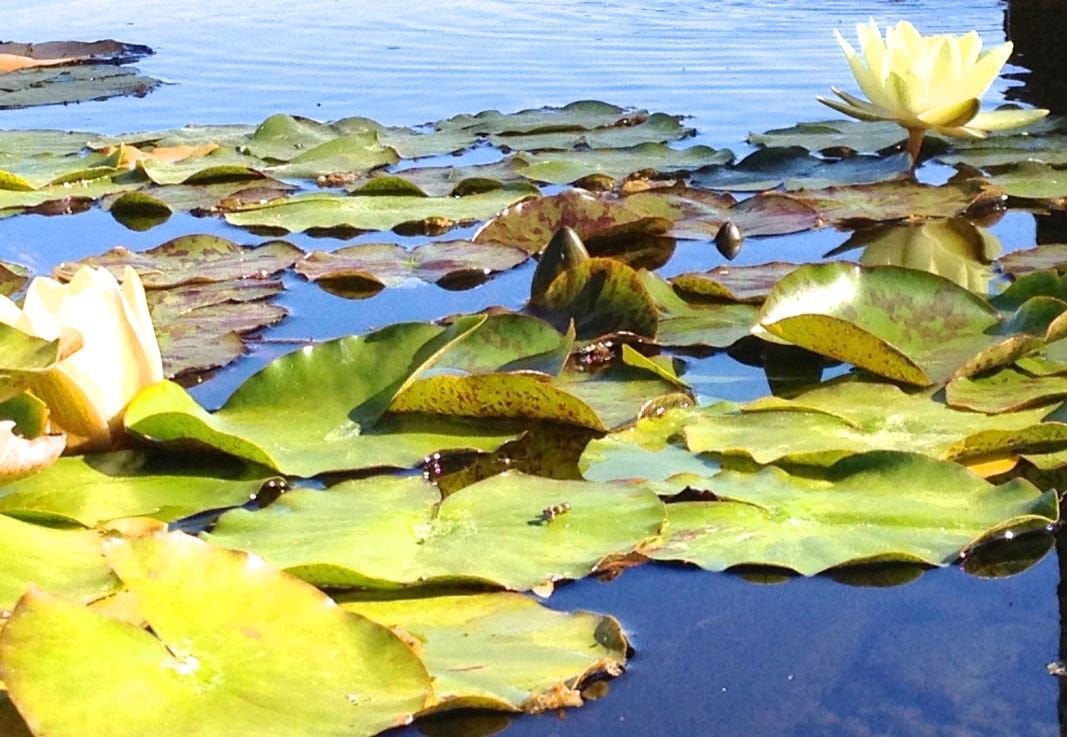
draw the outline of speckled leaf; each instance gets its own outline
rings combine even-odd
[[[89,601],[114,592],[120,587],[104,559],[101,547],[102,536],[94,531],[75,529],[56,529],[33,524],[0,514],[0,609],[10,611],[31,584],[80,601]]]
[[[825,478],[802,478],[771,467],[752,474],[726,471],[711,479],[708,486],[721,501],[668,505],[669,533],[663,545],[648,554],[656,560],[684,560],[713,571],[744,564],[780,566],[810,576],[836,566],[873,562],[904,561],[946,566],[979,540],[1007,529],[1028,529],[1053,523],[1059,517],[1054,492],[1042,492],[1021,478],[996,487],[957,465],[915,454],[874,452],[845,459],[828,468]]]
[[[588,339],[619,331],[625,331],[649,337],[656,336],[658,322],[657,311],[639,273],[617,260],[605,258],[591,258],[561,273],[532,305],[560,330],[573,322],[578,339]]]
[[[1034,377],[1012,368],[1004,368],[996,372],[976,377],[955,379],[946,386],[946,400],[949,405],[978,412],[991,413],[1008,412],[1034,406],[1045,405],[1067,397],[1067,376],[1052,376]]]
[[[629,148],[597,148],[573,151],[550,151],[524,156],[525,164],[516,166],[515,171],[523,176],[536,181],[560,184],[572,182],[593,174],[602,174],[617,180],[639,171],[674,172],[689,171],[704,166],[728,162],[734,157],[729,150],[718,150],[705,146],[696,146],[680,150],[658,143],[643,143]]]
[[[461,114],[434,124],[437,130],[448,130],[457,129],[474,131],[483,135],[504,134],[516,135],[550,131],[570,130],[575,131],[614,127],[628,127],[647,119],[648,113],[642,110],[626,109],[607,103],[591,100],[584,100],[570,103],[561,107],[546,107],[524,110],[507,114],[494,110],[489,110],[473,114]]]
[[[628,644],[618,622],[611,617],[585,612],[563,612],[552,610],[521,594],[506,592],[385,601],[345,600],[341,607],[419,640],[421,656],[433,678],[439,708],[483,708],[511,711],[545,711],[539,706],[562,692],[575,707],[583,702],[578,689],[591,677],[620,675],[626,662]]]
[[[271,477],[269,473],[244,465],[203,458],[196,459],[155,457],[136,451],[121,451],[112,453],[61,458],[52,466],[30,477],[0,486],[0,513],[27,519],[44,519],[93,527],[124,517],[147,516],[166,522],[210,509],[241,505],[249,501]]]
[[[944,383],[958,367],[993,340],[984,332],[998,322],[997,312],[986,301],[946,279],[922,272],[896,267],[864,267],[843,263],[805,265],[782,279],[768,297],[759,315],[760,327],[773,336],[828,357],[848,362],[877,374],[910,384],[925,385]]]
[[[937,187],[902,180],[788,193],[815,210],[825,223],[843,224],[879,222],[927,217],[931,218],[948,217],[965,214],[971,206],[990,196],[982,184],[974,181],[950,182]]]
[[[682,139],[695,134],[695,130],[682,124],[678,117],[662,113],[646,114],[642,110],[635,115],[622,118],[611,124],[595,126],[590,122],[582,125],[559,119],[563,115],[556,115],[557,121],[531,129],[492,133],[488,136],[490,143],[506,151],[543,151],[547,149],[568,150],[588,148],[594,150],[622,149],[644,145],[657,145]]]
[[[364,336],[353,336],[302,349],[279,358],[246,381],[217,412],[208,413],[177,385],[164,382],[141,392],[125,413],[128,430],[155,442],[209,447],[288,474],[308,477],[325,472],[378,467],[411,467],[433,452],[451,449],[492,450],[514,435],[458,418],[395,417],[386,421],[379,418],[391,400],[454,344],[483,322],[482,316],[460,319],[447,328],[425,323],[400,323]]]
[[[1016,277],[1035,271],[1054,270],[1058,273],[1067,272],[1067,243],[1041,244],[1037,248],[1014,251],[1003,255],[998,261],[1001,272]]]
[[[224,214],[228,223],[239,226],[271,228],[292,232],[312,230],[350,229],[371,231],[392,229],[400,225],[430,227],[439,230],[486,219],[508,206],[537,194],[536,189],[528,185],[508,185],[488,192],[461,197],[365,196],[339,196],[327,194],[307,194],[268,202],[262,206],[250,205]]]
[[[462,376],[438,375],[417,380],[398,394],[389,406],[389,411],[395,413],[421,413],[483,418],[547,420],[603,431],[607,429],[595,411],[581,400],[554,385],[549,376],[521,371],[521,373],[491,373]]]
[[[684,429],[687,445],[695,453],[748,456],[760,464],[785,462],[812,465],[828,465],[846,456],[873,450],[896,450],[922,453],[941,459],[962,462],[981,457],[1001,457],[1045,444],[1067,443],[1067,425],[1042,421],[1048,408],[990,415],[955,409],[931,398],[929,390],[908,394],[895,385],[856,381],[837,381],[805,393],[791,400],[768,397],[745,405],[735,412],[712,407],[695,411]]]
[[[586,243],[595,235],[624,226],[649,234],[663,234],[670,226],[669,220],[661,216],[648,216],[630,211],[624,203],[580,190],[567,190],[559,194],[523,202],[501,212],[478,230],[474,237],[476,243],[502,243],[522,248],[530,253],[540,252],[548,243],[556,232],[565,226],[573,228]]]
[[[561,374],[556,383],[560,387],[583,401],[595,411],[606,428],[616,428],[632,422],[661,397],[675,397],[679,392],[678,379],[670,380],[663,376],[664,371],[652,371],[646,368],[624,364],[592,372],[570,369]]]
[[[656,495],[638,486],[554,480],[508,472],[464,488],[442,500],[438,491],[420,478],[383,477],[346,482],[324,491],[298,490],[285,495],[270,507],[255,513],[238,510],[224,514],[209,538],[219,545],[249,550],[263,556],[269,562],[321,586],[388,588],[439,583],[492,584],[520,591],[564,579],[587,577],[606,556],[630,552],[658,533],[665,513]],[[545,509],[559,507],[552,520]]]
[[[390,287],[412,278],[435,282],[469,276],[488,278],[491,274],[510,269],[528,260],[530,255],[522,249],[501,244],[482,244],[469,241],[432,241],[409,250],[400,245],[387,243],[354,245],[330,252],[312,251],[296,263],[295,270],[309,280],[342,283],[352,275],[364,281],[368,274]]]
[[[368,736],[409,721],[431,698],[430,678],[420,660],[399,637],[380,625],[336,606],[327,595],[240,552],[221,550],[180,532],[113,541],[107,547],[108,560],[131,594],[148,630],[34,588],[20,601],[0,639],[3,678],[10,695],[34,732],[62,737],[106,733],[119,737],[150,733],[164,737],[198,734],[233,734],[262,719],[274,735]],[[106,711],[93,707],[102,701],[111,705]]]
[[[180,236],[144,252],[136,253],[124,247],[117,247],[100,256],[87,258],[75,263],[63,263],[53,271],[57,278],[70,279],[81,263],[107,268],[120,279],[125,265],[134,266],[148,289],[217,281],[227,281],[254,277],[261,279],[290,267],[303,254],[302,250],[284,241],[270,241],[254,247],[242,246],[222,237],[204,234]]]
[[[220,282],[185,285],[170,289],[148,290],[148,301],[163,359],[165,375],[172,376],[224,366],[247,352],[242,336],[281,321],[288,314],[286,309],[266,301],[282,291],[282,283],[275,281],[244,280],[236,282]]]
[[[719,266],[704,272],[689,272],[673,277],[669,280],[676,290],[686,294],[714,300],[743,302],[761,304],[777,282],[800,266],[795,263],[773,262],[752,266]]]

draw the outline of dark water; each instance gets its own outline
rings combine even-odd
[[[560,0],[403,3],[269,0],[253,3],[81,0],[8,0],[1,34],[14,41],[112,38],[152,46],[158,52],[139,68],[170,83],[145,97],[0,113],[0,128],[62,128],[114,133],[217,123],[255,123],[278,111],[327,120],[360,114],[388,124],[413,124],[491,108],[507,111],[590,98],[692,116],[699,142],[744,153],[747,133],[832,116],[813,97],[851,79],[831,31],[854,37],[853,24],[873,18],[884,25],[906,17],[925,32],[978,30],[988,44],[1003,41],[1007,6],[994,0],[897,0],[564,2]],[[1058,683],[1045,670],[1059,655],[1058,567],[1054,554],[1019,576],[985,581],[953,568],[927,573],[908,585],[866,589],[815,577],[772,586],[681,568],[652,565],[629,571],[612,583],[585,581],[562,588],[548,602],[555,607],[592,609],[614,613],[632,635],[638,652],[627,674],[611,683],[608,697],[566,715],[516,719],[508,735],[663,735],[1013,736],[1058,734]],[[387,290],[373,299],[352,303],[306,286],[285,294],[292,317],[267,335],[273,339],[335,337],[406,319],[428,319],[497,303],[517,309],[526,297],[532,265],[468,292],[447,292],[431,285]],[[29,216],[0,220],[0,256],[46,271],[59,261],[123,245],[140,250],[189,232],[214,232],[246,244],[261,240],[216,221],[177,216],[145,234],[128,231],[103,212],[60,218]],[[691,364],[689,376],[702,394],[742,399],[767,393],[762,375],[722,355]],[[738,261],[815,260],[845,240],[847,233],[819,232],[750,242]],[[201,401],[215,405],[259,365],[292,346],[267,341],[250,357],[198,390]],[[1007,249],[1033,246],[1039,226],[1029,214],[1010,214],[992,229]],[[708,243],[682,244],[664,274],[713,266],[721,260]],[[1026,93],[1016,82],[1001,79],[985,98],[989,105]],[[348,242],[290,237],[303,248],[336,248]]]

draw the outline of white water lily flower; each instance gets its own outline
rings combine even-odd
[[[0,320],[26,333],[48,340],[63,339],[80,347],[32,383],[31,390],[48,405],[53,429],[68,433],[67,449],[93,450],[110,448],[121,434],[123,415],[128,404],[141,389],[163,379],[161,355],[149,312],[142,283],[135,270],[126,267],[121,288],[108,270],[83,266],[67,285],[45,277],[35,278],[29,287],[21,311],[7,299],[0,299]]]
[[[818,98],[823,103],[847,115],[863,120],[883,120],[896,122],[909,131],[908,148],[912,161],[916,163],[924,132],[930,130],[952,137],[983,138],[991,131],[1028,125],[1046,116],[1049,111],[1041,109],[1010,109],[979,113],[980,98],[996,78],[1012,51],[1011,41],[982,52],[981,37],[974,31],[960,36],[950,34],[923,36],[910,23],[903,21],[886,29],[884,41],[876,24],[872,19],[868,25],[857,25],[860,47],[860,54],[835,30],[835,35],[846,56],[852,72],[867,100],[849,94],[835,87],[831,89],[841,100]]]

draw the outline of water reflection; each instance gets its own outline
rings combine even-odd
[[[893,224],[881,225],[854,232],[844,244],[826,255],[834,256],[859,248],[863,249],[858,261],[865,265],[892,265],[925,271],[945,277],[976,293],[987,294],[992,274],[991,263],[1001,252],[1001,242],[986,229],[960,217],[913,224]]]

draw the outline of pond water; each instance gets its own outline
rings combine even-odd
[[[255,123],[278,111],[327,120],[360,114],[390,125],[409,125],[492,108],[509,111],[588,98],[690,116],[701,143],[745,153],[747,133],[830,116],[814,96],[852,80],[831,31],[853,37],[855,22],[910,20],[926,33],[977,29],[988,44],[1003,41],[1007,5],[993,0],[837,0],[744,2],[588,1],[369,2],[265,0],[253,4],[152,0],[132,4],[97,0],[8,1],[3,35],[18,41],[112,38],[152,46],[157,53],[137,66],[169,83],[145,97],[0,112],[0,128],[62,128],[114,133],[172,128],[188,124]],[[819,577],[771,585],[679,568],[644,565],[607,584],[589,581],[563,587],[547,603],[610,612],[631,632],[637,653],[627,674],[611,683],[607,697],[565,715],[514,719],[508,735],[1058,735],[1059,683],[1045,671],[1059,656],[1058,566],[1054,554],[1018,576],[986,581],[954,568],[925,573],[910,585],[862,588]],[[431,319],[496,303],[517,309],[527,297],[532,264],[466,292],[447,292],[431,285],[387,290],[370,300],[345,301],[312,287],[289,290],[284,302],[293,316],[267,334],[272,339],[324,339],[408,319]],[[246,244],[259,239],[218,221],[179,215],[143,234],[126,230],[104,212],[94,211],[62,218],[26,216],[0,220],[0,256],[46,271],[58,262],[122,245],[141,250],[190,232],[212,232]],[[767,393],[763,374],[718,355],[689,367],[701,394],[743,399]],[[845,240],[845,233],[820,232],[750,241],[738,261],[815,260]],[[264,343],[255,353],[197,390],[200,401],[216,405],[254,369],[292,346],[283,341]],[[1037,238],[1033,217],[1013,213],[992,228],[1007,248],[1030,247]],[[715,266],[723,260],[709,243],[683,244],[663,273]],[[288,239],[304,248],[336,248],[348,242],[294,236]],[[987,105],[1002,101],[1016,83],[1001,79],[987,96]],[[923,176],[942,176],[933,166]]]

